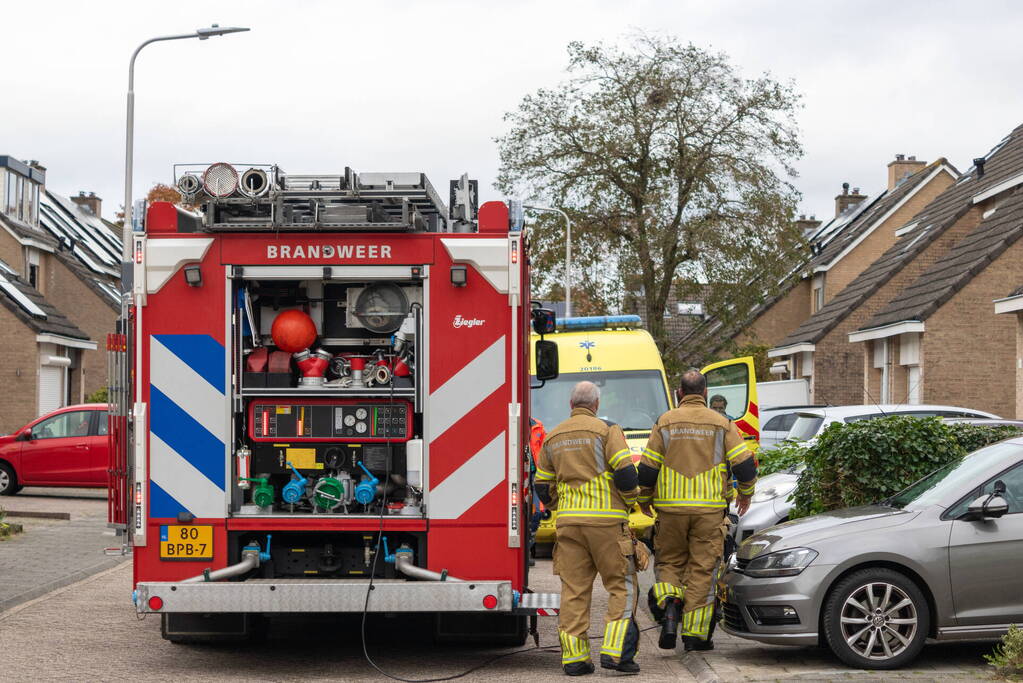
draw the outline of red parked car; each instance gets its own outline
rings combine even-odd
[[[65,407],[38,418],[10,435],[0,436],[0,495],[13,495],[25,486],[107,487],[108,460],[107,404],[84,404]]]

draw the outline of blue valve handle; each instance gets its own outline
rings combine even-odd
[[[371,503],[376,496],[376,488],[380,481],[359,461],[357,464],[366,474],[368,479],[364,480],[357,485],[355,489],[355,495],[356,501],[364,505]]]
[[[272,535],[267,533],[266,550],[259,553],[259,557],[261,562],[268,562],[271,558],[271,541]]]
[[[389,563],[394,564],[396,560],[396,554],[391,554],[389,551],[387,538],[385,535],[382,539],[384,550],[384,559],[385,563]]]
[[[308,482],[308,479],[300,474],[290,461],[286,463],[294,472],[296,479],[291,480],[283,487],[282,496],[285,502],[293,504],[300,500]]]

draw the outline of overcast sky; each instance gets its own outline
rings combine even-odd
[[[728,53],[745,75],[769,71],[778,79],[792,79],[806,98],[800,121],[806,152],[796,184],[804,195],[800,210],[827,219],[844,180],[870,194],[884,188],[887,162],[898,152],[930,161],[944,155],[962,171],[1023,120],[1022,5],[1016,2],[860,1],[545,1],[466,2],[433,0],[376,2],[56,2],[38,0],[3,4],[3,101],[0,105],[0,154],[38,160],[48,168],[47,185],[63,195],[91,189],[104,198],[103,214],[110,219],[122,202],[125,98],[128,58],[136,45],[150,36],[186,32],[213,22],[251,27],[252,32],[220,38],[159,43],[144,49],[136,69],[136,197],[157,181],[170,182],[173,162],[276,163],[291,172],[339,172],[347,165],[358,171],[425,171],[445,198],[448,180],[466,171],[480,180],[481,200],[499,199],[492,187],[499,163],[493,138],[505,130],[502,118],[525,94],[563,80],[568,41],[615,41],[634,29],[667,34]]]

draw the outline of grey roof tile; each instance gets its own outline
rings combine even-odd
[[[940,236],[971,208],[973,196],[991,188],[1023,172],[1023,126],[1018,126],[988,154],[984,175],[978,179],[975,169],[970,169],[912,219],[919,226],[900,237],[892,247],[836,296],[778,345],[782,347],[800,343],[816,343],[863,303],[925,249],[927,245]],[[878,325],[872,321],[870,327]]]

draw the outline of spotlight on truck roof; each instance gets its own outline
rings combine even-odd
[[[269,187],[269,180],[266,172],[258,168],[250,168],[242,174],[240,182],[240,192],[244,195],[251,198],[259,197],[266,193]]]
[[[203,187],[210,196],[221,198],[231,196],[239,187],[239,176],[236,170],[229,164],[222,162],[217,162],[208,167],[203,174]]]
[[[184,196],[193,196],[199,192],[202,186],[200,179],[196,175],[190,174],[182,174],[177,181],[177,188],[180,194]]]

